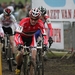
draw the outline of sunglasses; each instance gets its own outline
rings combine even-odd
[[[4,15],[8,17],[11,15]]]
[[[39,19],[35,19],[31,18],[31,20],[37,21]]]

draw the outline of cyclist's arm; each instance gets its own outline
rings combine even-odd
[[[47,35],[47,34],[44,27],[43,23],[41,23],[40,28],[42,34],[44,39],[44,42],[43,43],[47,45],[48,44]]]
[[[50,38],[53,34],[52,26],[50,17],[46,14],[44,15],[44,19],[45,19],[49,29],[49,36]]]
[[[2,28],[2,24],[1,19],[2,15],[0,15],[0,36],[3,37],[4,37],[4,32]]]
[[[16,29],[17,27],[18,29],[19,25],[17,21],[13,15],[11,15],[11,18]]]
[[[49,36],[51,37],[53,35],[52,26],[50,19],[51,18],[47,18],[46,21],[47,24],[49,29]]]
[[[48,26],[49,30],[49,39],[48,37],[49,44],[49,48],[53,42],[52,35],[53,37],[53,33],[52,26],[50,20],[50,18],[47,18],[46,22]]]

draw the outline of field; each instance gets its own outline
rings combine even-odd
[[[0,0],[0,3],[5,2],[7,2],[8,5],[11,1],[15,1],[15,3],[18,3],[20,1],[23,3],[25,3],[26,0]],[[27,2],[30,2],[30,0],[27,0]]]

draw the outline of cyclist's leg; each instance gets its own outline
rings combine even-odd
[[[10,41],[12,48],[12,53],[15,54],[15,45],[14,42],[15,44],[14,40],[14,36],[10,36]],[[14,59],[15,59],[15,58],[14,57]]]
[[[20,74],[21,70],[21,68],[23,60],[23,53],[20,52],[22,51],[18,51],[18,53],[16,57],[17,66],[16,67],[15,74],[18,75]]]
[[[30,71],[31,75],[33,75],[34,72],[35,74],[36,68],[36,57],[37,51],[36,44],[37,46],[35,36],[33,36],[31,46],[32,46],[31,50],[31,54],[32,62],[34,66],[33,68],[32,66]]]
[[[36,55],[37,49],[36,50],[37,45],[35,36],[34,34],[32,38],[31,45],[29,46],[33,47],[31,49],[32,54],[32,58],[35,63],[36,59]]]
[[[17,64],[15,60],[15,57],[16,53],[15,55],[16,51],[14,50],[16,50],[15,46],[14,42],[15,43],[13,34],[11,37],[10,35],[10,43],[12,47],[12,51],[13,59],[13,65],[16,65]]]
[[[7,27],[2,27],[4,31],[5,35],[6,33],[10,35],[10,43],[12,47],[12,51],[14,55],[14,49],[15,51],[14,46],[14,38],[13,34],[12,29],[11,27],[5,28]],[[10,31],[10,32],[9,33],[9,31]]]
[[[36,64],[36,55],[37,51],[36,48],[32,48],[31,50],[32,58],[33,63]]]
[[[16,75],[19,75],[21,71],[21,68],[23,60],[23,52],[19,51],[18,52],[16,56],[16,60],[17,64],[15,72]]]
[[[15,36],[15,42],[17,47],[17,51],[16,60],[17,64],[15,72],[16,75],[19,75],[21,70],[22,63],[23,61],[22,62],[23,58],[23,56],[22,47],[21,49],[19,45],[22,44],[23,44],[23,42],[21,36],[19,34],[15,34],[14,38]],[[18,39],[19,39],[19,40],[18,41]]]
[[[10,42],[12,49],[11,47],[13,58],[13,65],[16,65],[15,56],[15,49],[16,51],[15,47],[14,43],[15,43],[14,39],[14,35],[13,31],[11,27],[7,27],[9,28],[4,28],[5,30],[4,29],[5,34],[7,31],[7,35],[8,33],[10,36],[9,40],[10,38]],[[10,32],[9,33],[9,31],[10,31]]]
[[[11,27],[7,27],[6,29],[6,27],[2,27],[5,34],[7,33],[7,34],[11,35],[10,38],[10,43],[12,47],[12,51],[14,60],[15,60],[15,51],[14,38],[13,31]],[[14,62],[14,65],[16,65],[16,62]]]

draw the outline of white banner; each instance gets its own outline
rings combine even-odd
[[[58,49],[64,49],[64,35],[63,37],[64,33],[63,28],[63,23],[61,22],[54,22],[53,24],[52,22],[53,32],[53,37],[52,37],[54,42],[53,43],[51,47],[51,48]]]
[[[49,16],[51,19],[51,21],[75,21],[75,0],[32,0],[32,8],[39,7],[43,6],[44,7],[47,9],[47,12]]]

